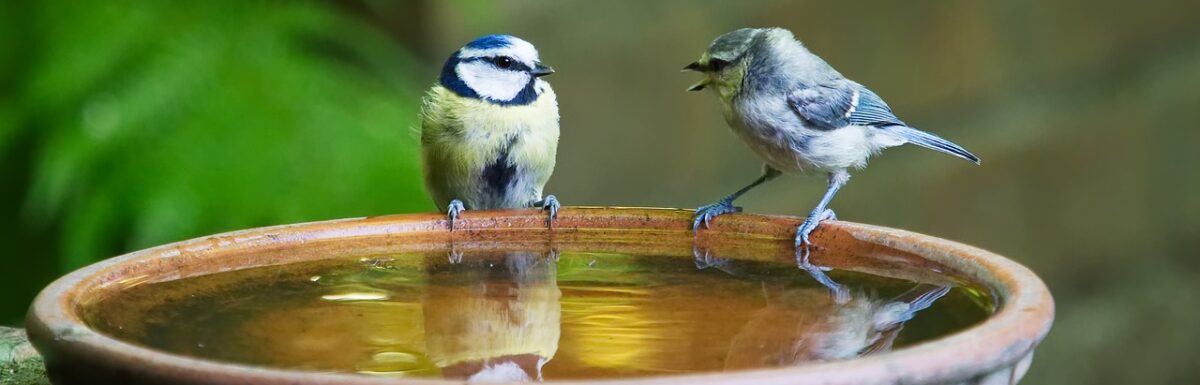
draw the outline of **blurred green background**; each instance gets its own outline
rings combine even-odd
[[[1086,0],[929,1],[504,1],[131,1],[98,2],[1,0],[0,5],[0,220],[0,324],[17,325],[35,293],[54,278],[87,263],[148,246],[246,227],[367,215],[434,210],[420,185],[415,116],[421,94],[432,83],[446,55],[473,37],[486,33],[507,32],[530,40],[559,72],[549,79],[559,96],[563,124],[558,166],[548,189],[566,204],[693,207],[711,202],[757,176],[759,161],[727,130],[712,95],[683,92],[697,76],[678,72],[718,34],[743,26],[787,27],[834,66],[884,96],[903,119],[966,146],[985,160],[981,167],[909,146],[891,150],[855,177],[832,204],[843,219],[904,228],[974,244],[1014,258],[1039,272],[1057,297],[1058,319],[1024,383],[1163,384],[1200,382],[1200,300],[1200,150],[1200,2]],[[824,179],[793,176],[760,188],[740,201],[749,211],[801,215],[819,198]]]

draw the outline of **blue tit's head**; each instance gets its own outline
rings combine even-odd
[[[553,69],[539,62],[539,53],[532,44],[516,37],[507,35],[486,35],[469,43],[451,55],[443,67],[440,81],[441,85],[461,96],[478,99],[501,105],[525,105],[535,101],[547,85],[538,78],[553,73]]]

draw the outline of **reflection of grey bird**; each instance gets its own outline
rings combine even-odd
[[[693,230],[722,214],[741,211],[732,202],[747,191],[786,172],[819,171],[828,174],[828,187],[822,199],[798,229],[795,237],[796,247],[805,247],[796,260],[802,267],[811,268],[808,262],[809,235],[822,220],[835,218],[833,212],[827,209],[828,203],[849,178],[848,168],[864,168],[869,157],[887,148],[909,143],[953,155],[977,163],[979,158],[957,145],[926,132],[910,127],[895,116],[880,97],[862,85],[847,79],[807,49],[787,30],[776,28],[741,29],[719,36],[699,59],[684,69],[704,73],[704,79],[689,89],[695,91],[711,87],[723,102],[725,118],[735,133],[765,160],[763,175],[752,183],[715,203],[697,209],[693,224]]]
[[[894,341],[904,323],[948,293],[951,287],[944,286],[911,291],[900,298],[889,300],[878,299],[861,292],[855,292],[849,302],[840,305],[818,291],[799,289],[786,290],[768,301],[768,305],[752,314],[751,319],[732,342],[725,364],[726,369],[745,369],[793,365],[814,361],[828,361],[852,358],[891,350]]]

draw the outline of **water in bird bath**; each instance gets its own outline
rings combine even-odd
[[[247,269],[161,282],[134,284],[85,306],[87,323],[110,336],[158,350],[205,359],[271,367],[390,376],[507,380],[611,378],[792,366],[878,354],[953,333],[984,320],[996,307],[990,294],[966,282],[946,286],[839,270],[828,275],[848,288],[848,300],[840,301],[808,274],[785,262],[569,252],[557,256],[538,251],[448,253],[444,251],[333,259]]]

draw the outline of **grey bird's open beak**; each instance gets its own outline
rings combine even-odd
[[[540,77],[552,74],[556,71],[551,67],[545,65],[539,62],[535,62],[535,67],[529,72],[535,77]]]
[[[708,72],[704,65],[697,61],[689,64],[682,69],[685,73],[687,71],[704,72]],[[700,91],[705,89],[711,81],[706,75],[705,79],[704,79],[688,88],[687,91]]]

